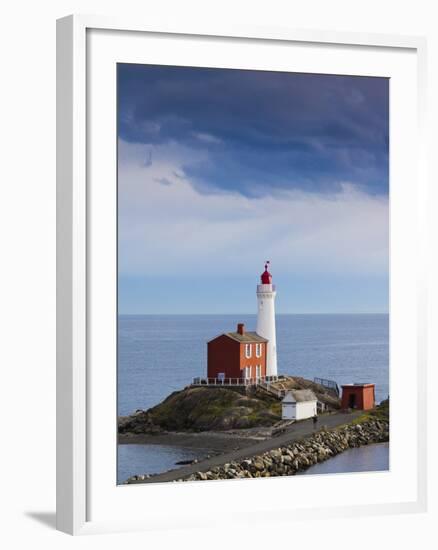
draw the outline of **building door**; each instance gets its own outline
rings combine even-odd
[[[349,408],[353,408],[352,409],[356,408],[356,395],[352,393],[352,394],[349,395]]]

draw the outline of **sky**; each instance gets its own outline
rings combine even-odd
[[[126,64],[118,64],[118,284],[119,312],[141,314],[256,313],[256,287],[266,259],[270,259],[273,281],[277,286],[276,312],[281,313],[371,313],[388,311],[389,232],[389,82],[380,78]]]

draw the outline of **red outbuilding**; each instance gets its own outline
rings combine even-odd
[[[367,410],[375,408],[375,385],[368,383],[356,383],[354,384],[350,384],[342,385],[342,394],[341,409],[354,409]]]
[[[266,376],[266,361],[268,340],[260,336],[254,332],[246,332],[244,324],[238,323],[236,332],[225,333],[209,341],[207,345],[207,373],[208,379],[216,379],[225,383],[254,383],[258,380]]]

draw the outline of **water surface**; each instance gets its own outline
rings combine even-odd
[[[176,462],[187,460],[200,459],[204,458],[209,454],[208,450],[183,448],[171,446],[161,445],[123,444],[125,445],[118,445],[118,468],[117,483],[121,483],[133,475],[161,473],[179,467]]]
[[[248,330],[255,330],[256,315],[123,315],[119,316],[118,383],[118,415],[127,415],[138,409],[146,409],[157,404],[173,391],[178,390],[190,383],[193,377],[206,376],[207,360],[207,341],[222,333],[235,330],[236,322],[244,322]],[[345,315],[277,315],[277,349],[279,374],[296,375],[311,379],[318,377],[336,380],[338,384],[356,382],[374,382],[376,386],[376,399],[380,401],[389,395],[388,341],[388,315]]]
[[[370,471],[385,471],[389,469],[389,443],[379,443],[356,448],[349,449],[338,455],[325,461],[315,465],[296,475],[310,475],[336,473],[365,472]]]

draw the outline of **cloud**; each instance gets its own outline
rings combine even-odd
[[[217,144],[222,143],[222,140],[210,134],[208,134],[200,132],[194,132],[193,134],[199,141],[207,143],[212,143]]]
[[[236,192],[200,193],[192,183],[185,167],[210,161],[208,152],[173,143],[152,145],[135,144],[119,141],[119,269],[121,274],[140,276],[151,274],[155,276],[189,277],[193,273],[203,276],[227,277],[232,273],[252,276],[267,257],[271,260],[274,269],[283,274],[327,273],[336,274],[386,275],[388,271],[388,198],[383,195],[370,195],[351,182],[336,182],[334,193],[307,192],[301,189],[284,189],[279,193],[251,198]],[[143,160],[150,154],[153,160],[149,166]]]
[[[121,64],[118,73],[119,97],[119,136],[126,141],[160,146],[174,143],[208,152],[208,160],[184,167],[191,183],[202,194],[220,189],[234,191],[249,197],[271,194],[277,190],[298,189],[319,193],[339,191],[339,181],[353,181],[369,194],[388,194],[388,183],[389,79],[345,76],[198,68],[127,65]]]

